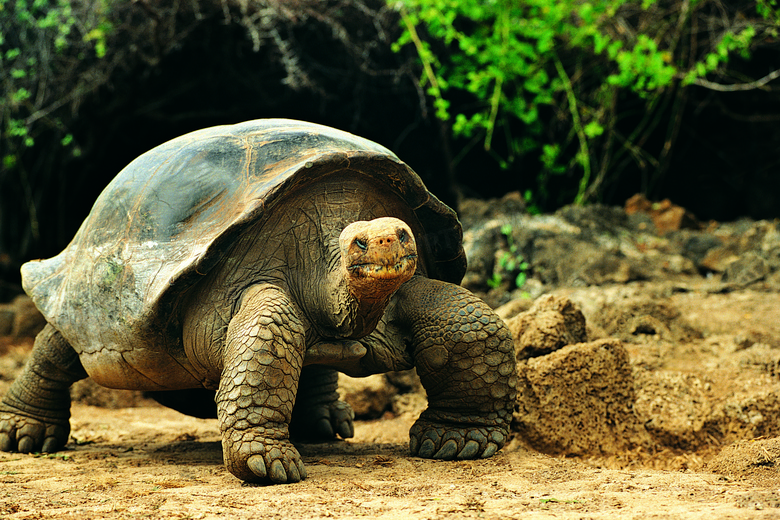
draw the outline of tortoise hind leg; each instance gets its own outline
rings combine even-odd
[[[305,366],[301,373],[296,401],[293,411],[290,427],[290,437],[307,440],[332,440],[337,434],[342,438],[350,438],[354,436],[354,413],[349,405],[345,402],[340,400],[337,392],[338,382],[338,372],[334,369],[317,366]]]
[[[398,317],[405,326],[416,368],[428,395],[429,405],[410,430],[410,452],[424,458],[450,459],[468,459],[489,457],[502,447],[508,438],[517,385],[513,339],[509,330],[492,310],[472,293],[457,285],[416,276],[398,290]]]
[[[88,377],[75,351],[56,329],[48,324],[36,338],[34,347],[22,373],[14,382],[0,403],[0,450],[26,452],[54,452],[65,446],[70,432],[70,387],[74,382]]]

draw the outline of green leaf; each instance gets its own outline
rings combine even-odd
[[[592,121],[586,125],[583,130],[588,138],[594,138],[599,136],[603,134],[604,130],[602,125],[596,121]]]
[[[8,154],[3,157],[3,164],[4,168],[8,169],[12,169],[16,164],[17,160],[16,156]]]
[[[488,279],[486,283],[489,287],[494,289],[499,287],[503,281],[501,275],[497,273],[493,273],[492,277]]]

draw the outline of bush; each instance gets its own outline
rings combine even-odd
[[[535,192],[525,196],[550,207],[551,189],[561,176],[577,177],[576,189],[551,205],[598,200],[603,187],[633,165],[646,177],[645,186],[662,177],[668,166],[686,99],[685,90],[693,85],[722,90],[756,88],[780,75],[780,70],[754,82],[735,77],[728,67],[732,56],[748,58],[753,47],[777,37],[780,14],[776,0],[724,4],[717,0],[638,1],[608,0],[585,2],[578,0],[393,0],[392,4],[400,13],[404,33],[395,43],[395,50],[412,44],[422,65],[421,82],[432,99],[438,117],[449,122],[455,135],[480,141],[504,168],[511,168],[518,159],[534,154],[540,165]],[[648,141],[651,134],[662,129],[666,137],[660,149],[653,150]],[[705,79],[717,77],[727,85]],[[470,101],[461,101],[466,92]]]

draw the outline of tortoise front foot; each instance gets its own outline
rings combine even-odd
[[[227,469],[237,477],[245,481],[277,484],[298,482],[306,477],[306,472],[298,451],[289,441],[289,429],[302,363],[305,339],[304,329],[287,297],[281,290],[270,285],[261,285],[246,290],[240,309],[231,320],[227,332],[224,365],[219,388],[216,394],[217,413],[223,438],[223,452]]]
[[[17,451],[23,453],[48,452],[55,452],[63,448],[67,442],[70,431],[69,421],[61,422],[48,422],[23,415],[14,412],[12,408],[5,403],[0,406],[0,450],[8,452]]]
[[[410,451],[411,455],[420,457],[446,460],[488,458],[495,454],[505,443],[508,438],[508,433],[505,428],[498,426],[481,426],[465,423],[439,422],[427,420],[424,413],[415,423],[410,430]]]
[[[317,440],[326,441],[334,439],[337,435],[344,439],[354,437],[354,412],[348,403],[339,400],[330,403],[318,405],[300,410],[296,407],[293,413],[293,418],[290,427],[291,436],[296,439],[313,441]]]
[[[248,432],[236,432],[223,442],[223,450],[227,469],[235,476],[245,481],[250,482],[273,484],[281,484],[298,482],[306,478],[307,472],[297,449],[287,440],[270,439],[257,436]]]

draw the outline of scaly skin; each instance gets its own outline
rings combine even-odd
[[[216,398],[218,419],[222,433],[225,464],[230,472],[244,481],[283,483],[296,482],[306,477],[306,471],[296,448],[290,443],[288,430],[303,362],[304,344],[304,328],[285,292],[271,285],[261,285],[248,290],[237,313],[233,317],[228,327],[224,357],[224,366]]]
[[[490,457],[507,442],[515,398],[517,381],[513,341],[510,331],[490,308],[470,292],[456,285],[416,276],[398,291],[398,318],[406,323],[414,351],[415,366],[428,395],[429,405],[410,430],[410,452],[421,457],[443,459],[469,459]]]
[[[70,397],[69,388],[74,382],[87,377],[76,352],[50,324],[37,337],[32,352],[22,373],[14,382],[0,404],[0,451],[17,451],[25,453],[58,451],[66,444],[70,431]]]

